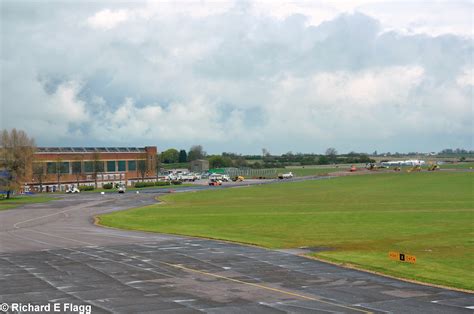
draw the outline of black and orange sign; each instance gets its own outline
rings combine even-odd
[[[389,257],[390,259],[404,262],[413,263],[413,264],[416,263],[416,257],[412,255],[408,255],[403,253],[390,251],[392,252],[389,252]]]

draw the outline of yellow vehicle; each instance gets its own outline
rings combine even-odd
[[[435,164],[432,165],[431,164],[428,168],[428,171],[432,171],[439,170],[439,166]]]
[[[242,176],[237,176],[233,178],[232,181],[236,182],[240,182],[244,181],[244,177]]]
[[[421,168],[418,164],[417,166],[414,166],[410,169],[406,171],[408,172],[417,172],[421,171]]]

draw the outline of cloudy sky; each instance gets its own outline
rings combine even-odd
[[[298,152],[322,153],[331,145],[340,152],[357,151],[438,151],[444,148],[473,148],[474,29],[474,6],[472,1],[181,1],[110,2],[106,1],[9,1],[1,0],[1,95],[0,128],[22,128],[35,138],[39,146],[132,146],[155,145],[160,149],[175,147],[179,149],[200,143],[210,153],[231,152],[259,154],[264,147],[273,153]]]

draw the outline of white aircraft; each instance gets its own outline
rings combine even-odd
[[[391,161],[381,162],[381,165],[390,167],[391,166],[421,166],[425,164],[425,161],[421,160],[407,160],[403,161]]]

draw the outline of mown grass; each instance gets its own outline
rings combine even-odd
[[[278,174],[279,173],[286,173],[291,171],[296,177],[307,176],[322,175],[327,174],[332,172],[341,171],[347,170],[346,167],[327,167],[307,166],[305,167],[293,167],[281,168],[277,169]]]
[[[457,163],[449,164],[448,163],[440,165],[440,168],[443,169],[474,169],[474,162],[461,162]]]
[[[0,199],[0,210],[2,210],[14,208],[25,204],[36,203],[41,203],[50,201],[54,199],[54,198],[46,196],[15,196],[8,199]]]
[[[165,203],[100,216],[102,224],[114,227],[215,238],[254,244],[270,248],[322,247],[330,248],[314,255],[333,261],[353,264],[360,267],[406,278],[472,290],[474,289],[474,220],[473,173],[405,173],[401,172],[363,176],[354,176],[316,181],[294,182],[243,188],[168,195],[162,198]],[[398,251],[417,256],[417,264],[404,264],[388,259],[388,251]]]

